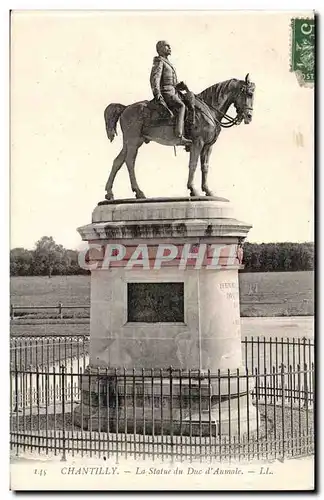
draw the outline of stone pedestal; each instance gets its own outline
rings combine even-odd
[[[251,389],[245,379],[219,377],[242,372],[238,271],[240,267],[240,245],[252,226],[233,218],[230,203],[225,199],[203,197],[174,199],[126,200],[100,203],[93,212],[92,223],[78,229],[83,239],[89,242],[88,265],[91,269],[90,371],[106,369],[112,374],[107,384],[107,375],[102,375],[100,380],[93,378],[95,387],[83,386],[84,402],[89,401],[90,406],[83,408],[83,425],[86,427],[91,412],[91,428],[113,429],[117,410],[119,431],[125,420],[130,433],[136,420],[136,430],[140,433],[144,418],[147,434],[150,424],[158,434],[161,421],[161,408],[164,404],[163,417],[169,420],[172,432],[176,433],[181,420],[181,432],[184,434],[183,421],[200,422],[205,420],[212,421],[213,434],[235,433],[235,427],[243,433],[248,413],[250,430],[256,423],[256,413],[247,396]],[[143,369],[148,378],[131,379],[127,383],[115,373],[131,372],[134,368],[139,375]],[[165,371],[172,367],[172,398],[170,398],[170,383],[165,379],[161,382],[159,370]],[[110,405],[108,385],[118,392],[119,409]],[[196,381],[189,384],[183,373],[190,371],[201,374]],[[98,416],[98,408],[104,409],[108,404],[109,410]],[[149,378],[150,370],[154,370],[156,377]],[[76,410],[76,423],[80,423],[80,416]],[[134,391],[137,399],[134,410]],[[208,434],[212,430],[208,423]]]

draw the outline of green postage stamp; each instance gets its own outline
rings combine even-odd
[[[293,18],[291,22],[292,37],[291,52],[291,71],[296,73],[297,79],[301,86],[313,87],[315,75],[315,19],[305,18]]]

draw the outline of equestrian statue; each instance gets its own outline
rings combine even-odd
[[[107,136],[111,142],[117,134],[117,124],[119,120],[123,136],[123,145],[122,149],[114,161],[106,186],[106,200],[113,200],[112,186],[117,173],[125,162],[128,170],[132,189],[138,199],[145,198],[143,191],[139,188],[135,174],[135,163],[138,151],[143,144],[152,141],[168,146],[184,146],[190,155],[189,162],[189,173],[187,185],[191,197],[200,195],[193,183],[198,161],[200,157],[202,177],[201,187],[206,196],[214,196],[208,186],[207,181],[210,154],[222,128],[229,128],[242,122],[246,124],[250,123],[252,119],[255,84],[250,81],[248,73],[243,81],[233,78],[216,84],[196,95],[192,93],[184,82],[178,82],[176,72],[169,60],[171,52],[170,44],[165,41],[159,41],[156,45],[158,56],[154,57],[150,78],[150,82],[154,98],[150,101],[145,100],[127,106],[115,103],[109,104],[105,109],[104,114]],[[236,111],[236,117],[231,117],[226,113],[232,104]]]

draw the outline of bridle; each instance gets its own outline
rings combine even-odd
[[[232,126],[240,124],[243,118],[245,112],[252,111],[254,109],[245,105],[242,110],[237,111],[236,117],[232,117],[224,112],[220,111],[217,107],[200,100],[196,95],[196,98],[202,102],[207,106],[215,111],[221,115],[220,119],[213,117],[215,124],[217,123],[223,128],[231,128]],[[240,94],[244,93],[244,96],[248,96],[248,92],[253,92],[251,89],[251,83],[246,80],[243,86],[241,86],[237,93],[233,102],[235,103]],[[225,123],[221,120],[226,119]]]

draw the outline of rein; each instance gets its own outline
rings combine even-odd
[[[216,107],[204,101],[196,96],[195,96],[197,100],[204,104],[215,111],[216,112],[222,115],[220,120],[217,118],[211,117],[223,128],[230,128],[233,126],[237,124],[241,121],[238,112],[234,118],[230,116],[224,112],[222,112]],[[237,93],[235,97],[235,99],[236,99],[242,90],[240,89]],[[224,123],[222,121],[224,119],[228,121]]]
[[[235,118],[231,117],[225,113],[222,112],[217,108],[207,103],[201,99],[196,96],[194,97],[201,103],[209,108],[211,108],[222,115],[221,119],[221,120],[217,119],[217,118],[210,115],[210,118],[213,120],[215,125],[218,123],[222,128],[230,128],[238,123],[239,119],[238,113]],[[222,123],[222,121],[221,121],[224,117],[228,122],[229,123]],[[200,111],[201,112],[206,116],[207,116],[201,108]]]

